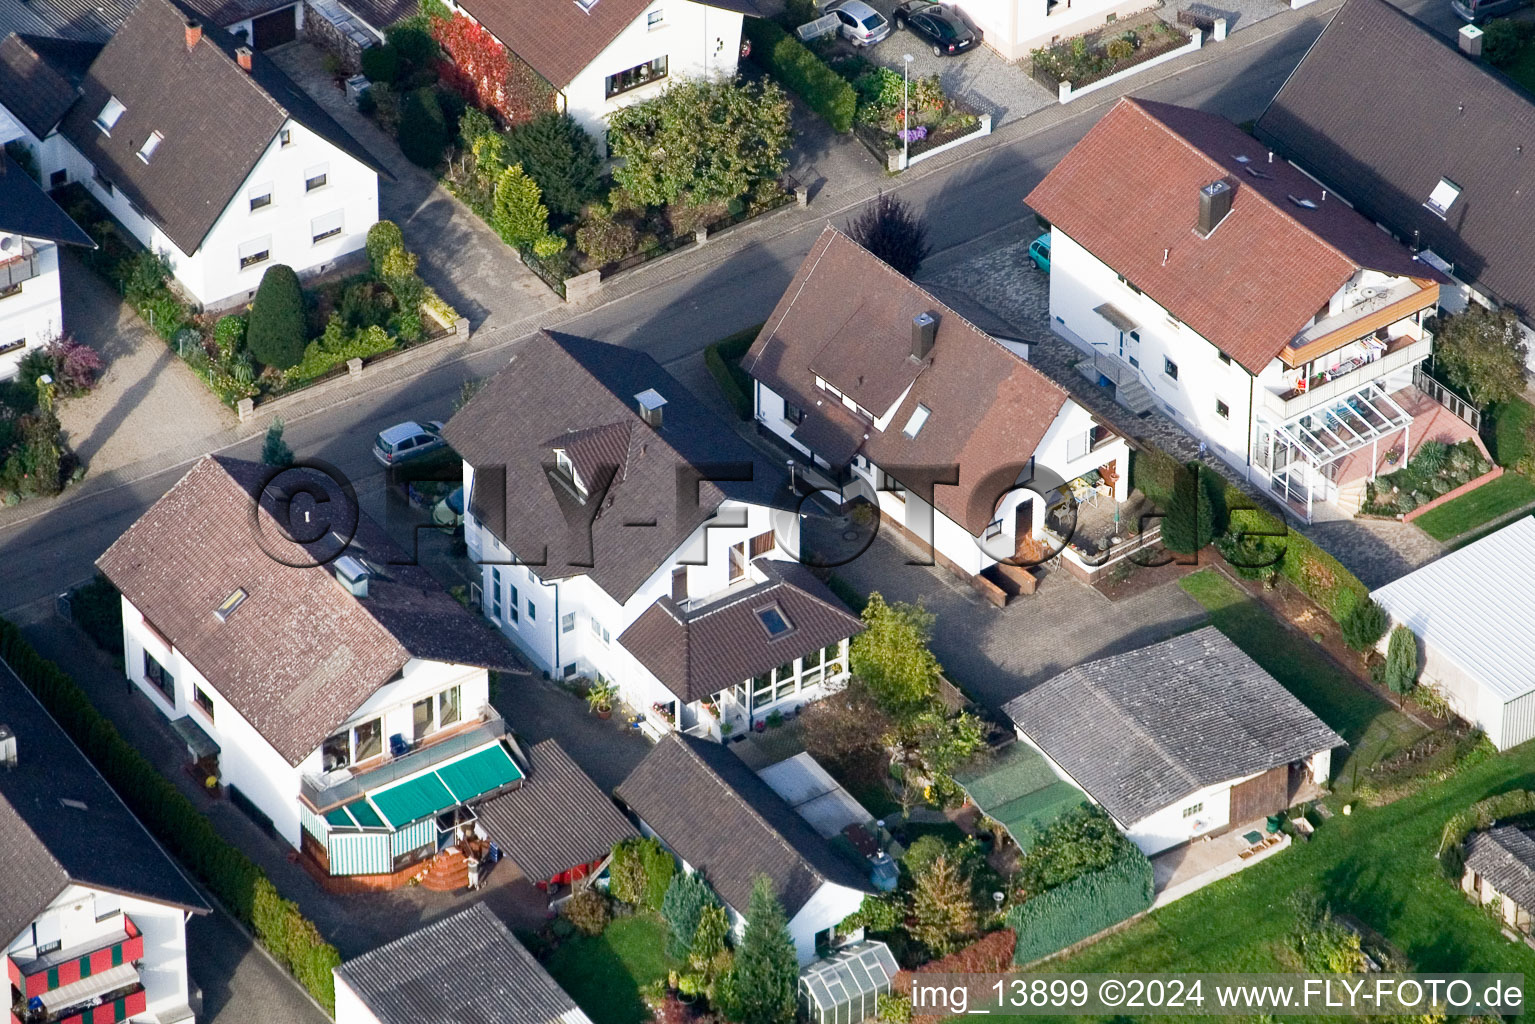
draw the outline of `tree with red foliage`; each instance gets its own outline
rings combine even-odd
[[[509,127],[524,123],[540,114],[554,109],[554,89],[532,67],[500,43],[491,32],[460,12],[449,18],[432,18],[432,35],[446,56],[437,66],[440,81],[470,102],[497,113]]]

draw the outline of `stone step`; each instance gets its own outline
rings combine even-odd
[[[431,891],[452,892],[467,889],[469,880],[468,866],[463,855],[454,848],[436,855],[421,882],[422,887]]]
[[[1359,512],[1365,500],[1367,491],[1367,481],[1362,478],[1339,486],[1337,496],[1333,503],[1344,515],[1351,518]]]
[[[1125,407],[1138,415],[1152,409],[1155,404],[1155,399],[1146,387],[1137,379],[1129,379],[1116,387],[1116,400]]]

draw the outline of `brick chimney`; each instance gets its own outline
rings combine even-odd
[[[185,24],[185,40],[188,51],[192,50],[200,40],[202,36],[202,27],[199,21],[194,18],[187,18]]]
[[[250,73],[252,70],[253,52],[251,48],[247,46],[240,46],[235,51],[235,56],[238,64],[245,72]]]

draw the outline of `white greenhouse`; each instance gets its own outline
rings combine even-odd
[[[815,1024],[857,1024],[876,1017],[878,996],[890,992],[898,967],[888,945],[878,941],[864,941],[843,948],[825,958],[816,961],[801,970],[799,982],[799,1006],[801,1017]]]

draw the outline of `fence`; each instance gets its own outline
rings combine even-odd
[[[1426,395],[1479,432],[1481,428],[1481,411],[1474,405],[1451,390],[1448,386],[1431,376],[1422,363],[1413,368],[1413,384]]]

